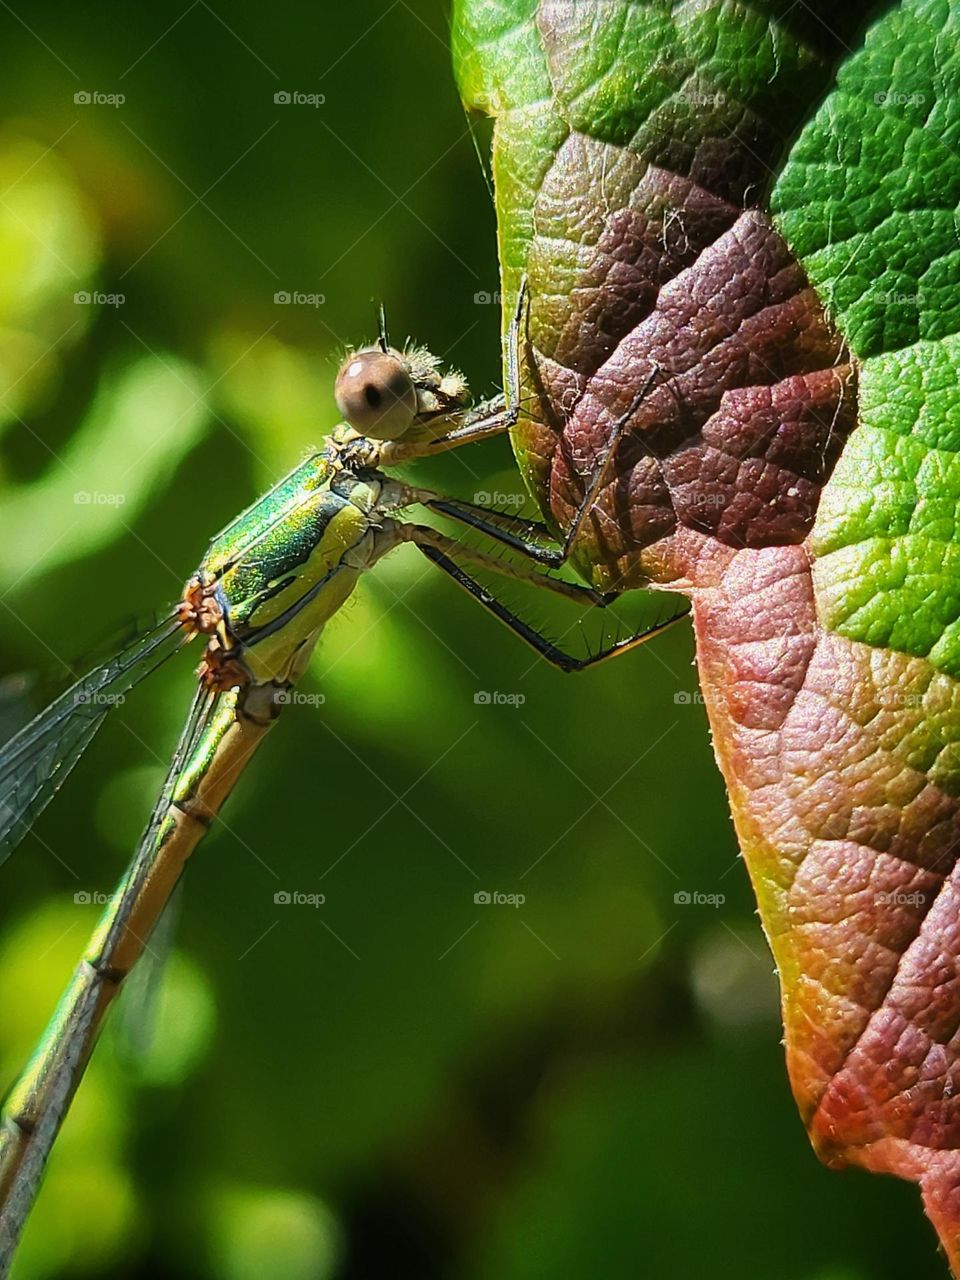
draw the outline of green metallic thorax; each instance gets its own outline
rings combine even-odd
[[[385,478],[376,473],[345,469],[340,462],[338,446],[342,443],[336,433],[323,451],[311,456],[223,530],[211,543],[198,571],[205,582],[214,581],[230,637],[242,647],[243,658],[254,680],[288,679],[297,655],[348,597],[358,577],[376,556],[376,527]]]

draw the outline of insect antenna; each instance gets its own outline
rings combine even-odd
[[[479,165],[485,186],[489,195],[491,206],[495,208],[495,194],[491,175],[479,140],[477,127],[478,117],[478,112],[472,111],[463,103],[463,110],[471,140]]]
[[[378,305],[378,344],[382,352],[386,354],[390,348],[389,338],[387,329],[384,304],[381,300]]]

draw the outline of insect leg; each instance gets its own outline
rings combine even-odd
[[[507,394],[482,403],[467,413],[459,426],[435,440],[412,444],[397,443],[385,446],[381,456],[381,465],[390,466],[414,457],[426,457],[505,433],[515,425],[519,418],[521,397],[519,350],[521,325],[528,298],[527,280],[524,276],[518,295],[516,307],[509,328],[506,345]]]
[[[564,672],[580,671],[635,648],[665,631],[681,619],[686,613],[675,613],[642,629],[633,635],[616,642],[587,657],[577,657],[562,650],[546,637],[518,616],[471,576],[444,551],[438,548],[433,542],[410,534],[406,539],[415,543],[424,556],[449,576],[484,608],[503,623],[541,656]],[[415,531],[417,526],[407,526]],[[541,582],[552,581],[541,578]]]
[[[573,520],[568,529],[563,543],[561,563],[568,559],[581,529],[607,479],[619,444],[630,421],[661,372],[660,366],[655,363],[649,376],[632,401],[630,406],[615,424],[606,443],[598,465],[586,488]]]
[[[655,364],[649,376],[634,398],[629,408],[615,423],[597,466],[587,485],[574,517],[561,545],[549,528],[540,522],[525,520],[458,499],[439,497],[430,501],[427,505],[462,523],[478,530],[540,564],[557,568],[567,561],[582,527],[607,479],[619,444],[631,419],[662,371]],[[541,546],[537,539],[552,541],[553,546]],[[519,324],[519,309],[514,322]]]
[[[589,587],[547,576],[531,566],[513,563],[494,557],[474,548],[465,546],[445,534],[427,526],[405,523],[397,524],[398,539],[415,543],[421,550],[430,549],[447,558],[468,563],[506,577],[545,589],[580,604],[587,603],[602,606],[608,602],[605,596]]]
[[[564,559],[563,551],[556,543],[555,536],[547,526],[540,522],[493,510],[482,505],[455,498],[437,497],[426,500],[424,505],[478,531],[537,563],[552,567],[560,567]],[[553,546],[542,546],[538,540],[553,542]]]

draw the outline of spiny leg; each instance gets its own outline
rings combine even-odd
[[[655,362],[651,373],[613,429],[606,443],[599,463],[585,491],[562,544],[558,544],[555,534],[543,523],[509,515],[478,504],[421,491],[418,501],[488,536],[538,564],[557,569],[566,563],[584,522],[606,481],[619,444],[631,419],[662,370]],[[426,456],[500,434],[511,429],[518,420],[521,404],[520,367],[520,330],[528,299],[527,278],[523,276],[507,340],[507,397],[502,396],[477,407],[458,429],[437,440],[416,445],[387,445],[380,461],[386,466],[415,457]],[[618,593],[610,593],[598,598],[597,603],[607,603]],[[553,546],[541,545],[544,540],[552,542]]]
[[[540,564],[556,568],[566,564],[583,523],[605,482],[617,448],[629,421],[645,397],[660,369],[656,366],[626,412],[618,421],[605,446],[600,463],[587,487],[562,545],[556,545],[556,538],[545,524],[504,513],[460,499],[441,497],[426,499],[425,505],[485,534]],[[553,548],[540,545],[535,539],[548,539],[554,542]]]
[[[390,466],[414,458],[427,457],[502,434],[513,428],[519,419],[521,396],[519,350],[521,323],[528,296],[527,280],[525,276],[518,293],[517,304],[509,327],[506,348],[507,378],[507,394],[479,404],[466,415],[458,427],[435,440],[406,444],[402,442],[388,443],[381,454],[381,465]]]
[[[568,560],[581,529],[606,482],[618,447],[630,421],[646,397],[656,379],[661,373],[660,366],[654,363],[650,375],[635,396],[628,409],[616,422],[605,445],[599,462],[587,486],[561,546],[556,554],[557,558],[553,563],[560,566]]]
[[[437,497],[425,499],[424,505],[478,531],[537,563],[550,567],[559,567],[563,562],[562,553],[551,530],[544,523],[501,512],[478,504],[455,498]],[[537,539],[552,541],[554,546],[541,546]]]
[[[556,541],[548,526],[540,522],[502,512],[477,504],[454,498],[441,497],[431,490],[409,485],[404,487],[404,506],[418,504],[427,507],[480,532],[537,564],[553,568],[557,563],[558,550],[555,546],[543,546],[538,540]],[[595,593],[595,602],[601,604],[609,603],[615,595]],[[468,550],[455,543],[459,551],[466,554]],[[538,575],[537,581],[544,581],[543,575]]]
[[[472,547],[467,547],[439,531],[427,526],[401,522],[396,528],[400,541],[414,542],[421,550],[429,548],[448,559],[452,558],[509,578],[546,590],[579,604],[606,605],[607,598],[590,587],[547,576],[532,567],[497,558]]]
[[[562,548],[563,562],[568,558],[582,526],[605,483],[617,449],[629,422],[646,397],[654,382],[661,372],[659,365],[654,363],[649,377],[635,396],[630,406],[615,424],[601,456],[600,462],[587,486],[572,523],[569,527]]]
[[[561,546],[546,525],[489,509],[479,504],[442,497],[428,501],[427,505],[460,522],[478,530],[540,564],[556,568],[566,563],[582,527],[607,479],[617,448],[631,419],[661,372],[660,367],[655,364],[648,378],[635,396],[628,409],[615,424],[597,467],[586,488],[573,520]],[[535,539],[548,539],[554,543],[553,547],[540,545]]]
[[[457,448],[465,444],[474,443],[506,433],[514,427],[519,417],[519,405],[515,402],[509,407],[505,397],[501,395],[479,405],[468,413],[460,426],[435,440],[416,446],[416,453],[409,456],[425,457],[431,456]]]
[[[486,609],[529,645],[536,652],[564,672],[580,671],[620,654],[627,652],[668,629],[686,615],[678,614],[642,630],[587,657],[575,657],[560,649],[547,638],[520,618],[445,554],[432,546],[417,543],[418,547],[427,558],[446,573]]]

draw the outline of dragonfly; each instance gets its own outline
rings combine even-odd
[[[6,1275],[55,1141],[112,1003],[146,949],[190,858],[302,676],[325,625],[340,610],[363,575],[394,549],[409,542],[479,604],[561,672],[579,671],[635,648],[674,625],[687,611],[668,597],[647,625],[584,656],[572,655],[520,617],[475,575],[512,578],[583,606],[607,608],[617,596],[550,574],[565,565],[611,467],[618,441],[658,371],[644,384],[585,481],[579,507],[562,544],[543,523],[436,492],[391,475],[393,468],[509,432],[521,415],[520,338],[527,290],[522,286],[505,341],[506,393],[473,406],[466,381],[421,347],[392,347],[381,312],[377,343],[348,353],[336,377],[335,400],[342,422],[315,452],[215,536],[173,610],[111,660],[86,673],[0,749],[0,862],[8,855],[50,801],[121,697],[196,637],[204,642],[193,701],[147,827],[31,1060],[6,1096],[0,1120],[0,1276]],[[411,506],[433,511],[492,541],[498,555],[404,516]]]

